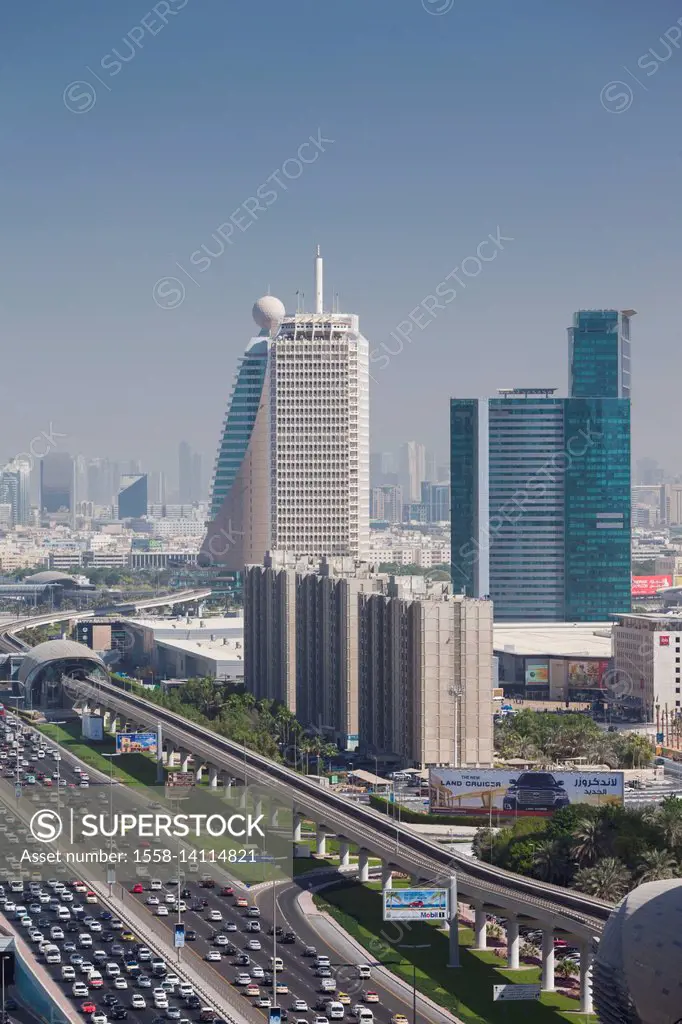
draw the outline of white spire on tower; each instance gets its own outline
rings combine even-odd
[[[320,250],[320,246],[318,244],[316,253],[315,262],[315,314],[323,314],[323,261]]]

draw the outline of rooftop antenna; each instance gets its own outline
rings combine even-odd
[[[319,244],[317,247],[315,261],[315,314],[323,314],[323,261],[320,250]]]

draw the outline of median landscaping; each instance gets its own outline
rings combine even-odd
[[[122,755],[113,760],[102,755],[116,752],[114,737],[105,734],[103,740],[96,742],[86,740],[81,734],[81,720],[77,719],[62,725],[42,724],[35,726],[42,734],[90,767],[99,770],[108,776],[113,772],[113,779],[124,784],[152,786],[156,785],[156,762],[143,754],[135,753]]]
[[[454,1014],[466,1024],[559,1024],[560,1020],[596,1022],[595,1016],[577,1014],[578,1001],[556,993],[544,993],[539,1002],[492,1002],[493,984],[539,984],[540,972],[535,966],[511,972],[500,965],[500,958],[492,951],[478,952],[468,947],[473,944],[473,932],[464,926],[459,929],[461,968],[448,968],[449,938],[445,931],[426,923],[384,922],[382,918],[382,899],[379,883],[362,884],[347,881],[326,889],[314,898],[317,906],[328,913],[378,961],[410,961],[404,964],[392,966],[391,970],[412,985],[414,963],[418,990]]]

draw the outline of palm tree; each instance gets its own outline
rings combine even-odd
[[[572,850],[574,858],[581,868],[590,867],[595,864],[604,851],[604,837],[601,824],[597,819],[586,818],[572,831],[573,843]]]
[[[638,881],[641,883],[669,879],[677,876],[679,869],[679,865],[675,857],[667,850],[652,849],[646,852],[642,857],[638,869]]]
[[[616,858],[606,857],[601,860],[593,867],[583,868],[577,872],[574,880],[576,888],[586,893],[597,897],[609,902],[617,902],[630,888],[632,881],[630,873],[623,863]]]
[[[555,968],[556,975],[566,980],[573,977],[576,977],[580,972],[579,966],[572,960],[564,958],[558,961]]]
[[[664,799],[653,816],[653,820],[660,829],[666,844],[668,848],[674,849],[682,844],[682,801],[675,797],[671,796]]]
[[[533,863],[538,875],[541,880],[551,882],[556,877],[557,862],[559,855],[558,844],[554,841],[542,841],[536,848],[533,858]]]

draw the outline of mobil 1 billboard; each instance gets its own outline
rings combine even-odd
[[[432,813],[467,814],[497,814],[535,816],[549,816],[560,808],[578,803],[597,806],[605,804],[622,804],[624,789],[623,771],[584,771],[468,769],[430,768],[429,779],[430,809]]]

